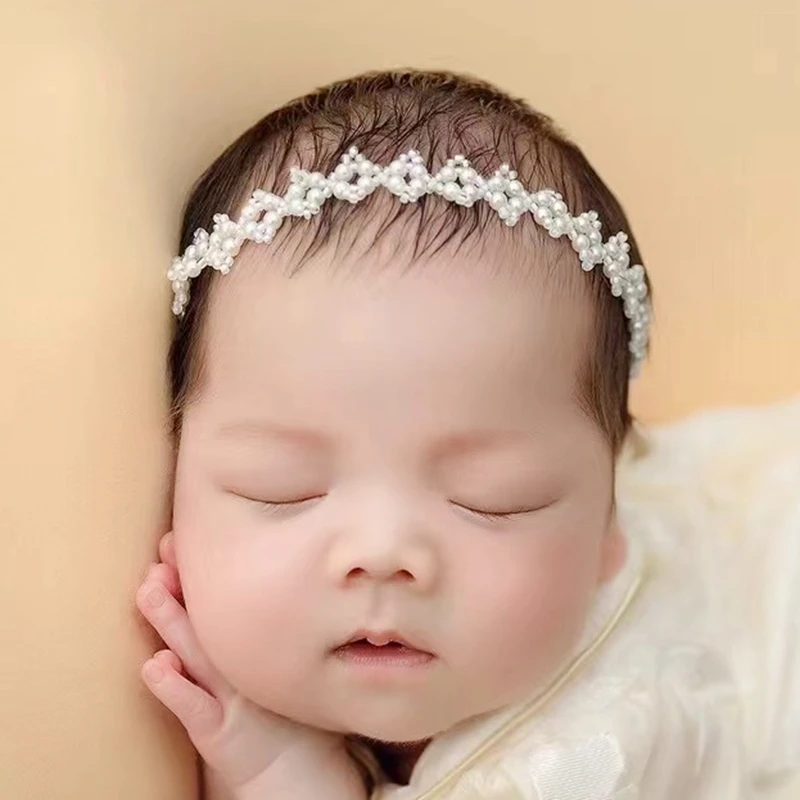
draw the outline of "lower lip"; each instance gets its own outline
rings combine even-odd
[[[381,671],[417,671],[430,666],[435,659],[433,655],[427,652],[404,646],[391,645],[379,646],[359,642],[343,646],[334,651],[334,655],[346,664],[363,669]]]

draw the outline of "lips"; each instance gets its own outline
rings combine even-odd
[[[333,651],[333,656],[348,668],[350,674],[365,680],[391,681],[411,679],[415,680],[427,674],[427,670],[437,659],[431,652],[416,647],[406,638],[394,633],[359,632]]]
[[[432,656],[430,652],[422,647],[421,644],[401,635],[395,631],[389,630],[381,631],[359,630],[335,649],[341,650],[347,648],[367,650],[373,650],[381,649],[398,651],[417,652]]]

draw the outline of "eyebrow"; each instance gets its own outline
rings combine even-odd
[[[331,437],[311,429],[288,426],[265,420],[244,420],[220,425],[215,429],[215,433],[219,438],[255,442],[267,439],[278,439],[286,442],[303,446],[320,448],[331,445]],[[432,449],[435,457],[440,458],[465,454],[499,445],[509,445],[531,438],[531,432],[507,429],[495,430],[469,430],[453,432],[440,437],[435,443]]]
[[[515,443],[521,440],[530,438],[530,432],[526,432],[506,429],[496,430],[471,430],[452,433],[440,438],[436,443],[434,449],[437,456],[458,455],[498,445],[506,445]]]
[[[268,438],[279,439],[289,442],[303,445],[320,447],[329,444],[329,438],[319,432],[303,428],[296,428],[266,421],[252,420],[245,420],[231,423],[225,423],[215,428],[215,434],[218,438],[251,441],[255,441]]]

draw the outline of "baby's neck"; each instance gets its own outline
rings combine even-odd
[[[407,786],[415,765],[431,740],[424,740],[416,742],[402,743],[395,743],[365,740],[375,755],[387,777],[394,783]]]

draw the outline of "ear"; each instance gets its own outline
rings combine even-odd
[[[604,583],[610,581],[616,576],[625,564],[627,556],[627,543],[617,520],[616,513],[613,511],[601,545],[600,562],[598,576],[598,583]]]

